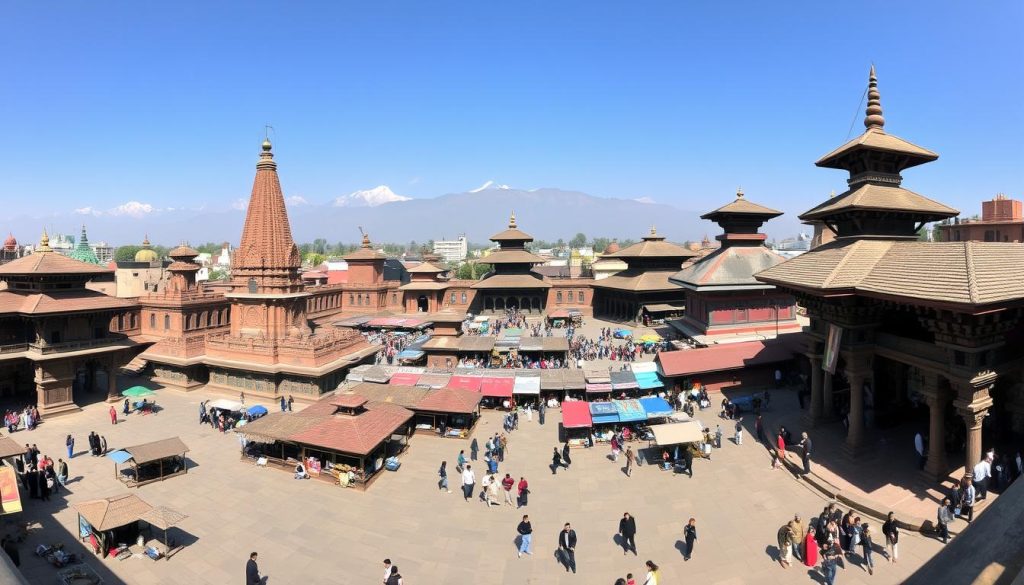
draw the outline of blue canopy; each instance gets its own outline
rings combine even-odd
[[[265,406],[259,405],[254,405],[247,409],[247,413],[251,416],[258,416],[267,415],[268,411]]]
[[[630,337],[632,334],[631,330],[627,329],[620,329],[622,328],[614,330],[613,335],[616,338],[623,338]]]
[[[612,402],[590,402],[589,407],[593,424],[611,423],[615,423],[619,422],[619,413],[615,406]]]
[[[111,459],[118,464],[122,464],[129,460],[133,457],[130,453],[122,450],[117,450],[107,454],[107,457]]]
[[[396,355],[398,359],[409,359],[413,360],[421,358],[424,355],[424,351],[418,350],[406,349]]]
[[[664,386],[656,372],[633,372],[640,389],[648,389],[663,388]]]
[[[613,401],[617,411],[620,422],[626,422],[643,421],[648,418],[639,400],[630,400],[617,400]]]
[[[645,412],[648,419],[652,418],[665,417],[673,414],[674,410],[668,402],[662,398],[656,397],[647,397],[638,399]]]

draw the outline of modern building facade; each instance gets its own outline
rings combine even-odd
[[[442,240],[434,241],[433,250],[433,254],[440,256],[441,261],[451,264],[455,264],[464,261],[468,255],[468,244],[465,235],[461,235],[453,240]]]
[[[980,219],[967,219],[957,218],[952,221],[937,225],[940,241],[1019,242],[1024,242],[1024,202],[1009,198],[1002,194],[998,194],[991,200],[982,202],[982,213]]]

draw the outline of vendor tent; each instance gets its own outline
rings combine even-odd
[[[510,377],[484,377],[481,382],[480,391],[483,396],[503,398],[512,398],[515,379]]]
[[[95,532],[102,532],[137,522],[143,515],[153,509],[150,505],[134,494],[125,494],[118,496],[97,500],[88,501],[73,505],[81,518],[85,519]]]
[[[620,390],[635,389],[639,387],[639,386],[633,372],[627,370],[625,371],[614,371],[610,373],[611,386],[613,390]]]
[[[516,376],[514,379],[513,394],[535,395],[539,395],[541,384],[541,376]]]
[[[618,411],[612,402],[590,402],[589,409],[593,424],[618,423],[619,419]]]
[[[641,404],[638,400],[615,400],[613,403],[617,412],[618,418],[620,422],[628,422],[645,421],[647,416]]]
[[[255,417],[266,415],[269,412],[265,406],[257,404],[250,407],[246,411],[250,416]]]
[[[540,383],[540,388],[543,390],[564,390],[564,370],[560,369],[545,369],[541,370]]]
[[[244,405],[239,402],[221,398],[219,399],[213,400],[207,403],[207,409],[216,408],[216,409],[234,412],[242,412],[244,409]]]
[[[563,428],[587,428],[592,426],[592,420],[589,409],[589,403],[581,401],[567,401],[562,403],[561,407],[562,411]]]
[[[394,385],[398,385],[413,386],[417,384],[422,374],[414,373],[399,372],[394,374],[389,380],[389,384]]]
[[[647,419],[666,417],[674,413],[672,406],[665,399],[655,396],[653,397],[647,397],[639,399],[640,404],[644,409]]]
[[[644,390],[651,390],[664,387],[664,385],[656,372],[633,372],[639,389]]]
[[[448,383],[448,387],[466,389],[466,390],[479,391],[483,380],[483,378],[479,376],[475,376],[453,375]]]
[[[562,369],[564,390],[584,390],[586,385],[585,375],[583,370],[575,369]]]
[[[170,548],[167,542],[167,533],[168,529],[178,524],[183,520],[189,518],[185,514],[164,506],[159,506],[150,509],[149,511],[142,514],[139,519],[162,531],[165,550],[164,555],[170,552]]]
[[[703,441],[703,430],[701,424],[695,421],[654,425],[649,427],[655,437],[655,443],[659,446],[671,445],[685,443],[699,442]]]
[[[8,437],[2,437],[0,440],[0,458],[5,458],[22,455],[27,451],[26,447],[19,444],[19,443]]]
[[[612,388],[612,384],[608,383],[586,383],[585,388],[587,393],[604,393],[611,392]]]
[[[133,386],[121,392],[121,395],[127,397],[132,397],[136,398],[141,397],[146,397],[155,395],[155,392],[150,389],[143,386]]]
[[[108,457],[115,461],[115,476],[130,486],[135,487],[177,475],[187,473],[187,462],[184,455],[190,450],[178,437],[166,439],[130,447],[108,454]],[[123,465],[131,469],[118,469]]]

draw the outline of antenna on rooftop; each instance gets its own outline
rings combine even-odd
[[[265,139],[269,139],[269,133],[274,130],[273,126],[269,125],[270,124],[265,124]]]

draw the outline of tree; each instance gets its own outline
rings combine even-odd
[[[603,253],[607,248],[610,243],[610,239],[605,237],[595,237],[591,244],[595,253]]]
[[[226,271],[222,269],[212,269],[209,274],[209,280],[212,281],[226,280],[228,276]]]
[[[134,261],[135,255],[138,251],[142,249],[141,246],[133,245],[125,245],[117,248],[114,255],[114,260],[117,262],[130,262]]]
[[[316,238],[313,242],[313,249],[312,251],[323,256],[326,252],[326,248],[327,244],[326,239],[322,238]]]
[[[458,279],[465,280],[476,280],[491,271],[491,265],[487,264],[471,262],[467,262],[459,266],[456,275]]]
[[[310,266],[315,268],[321,265],[326,259],[325,255],[320,253],[313,252],[305,255],[305,262]]]
[[[588,240],[584,233],[580,232],[575,235],[569,242],[570,247],[575,248],[580,248],[586,245]]]

